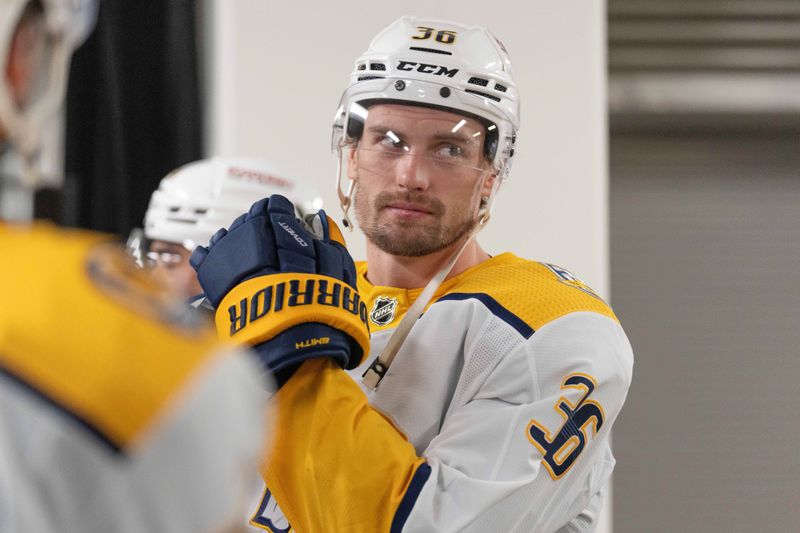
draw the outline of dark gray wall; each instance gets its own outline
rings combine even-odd
[[[636,356],[633,383],[626,406],[615,427],[614,533],[669,532],[800,532],[800,223],[800,136],[796,133],[761,134],[612,135],[610,214],[612,302],[631,340]]]

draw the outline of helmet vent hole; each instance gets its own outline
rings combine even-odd
[[[495,84],[495,90],[502,92],[506,92],[507,91],[507,87],[503,85],[499,84]]]
[[[486,87],[489,83],[487,79],[485,79],[477,77],[471,77],[468,81],[469,84],[480,85],[478,86]]]
[[[384,79],[384,76],[360,76],[358,79],[358,81],[366,81],[376,79]]]
[[[386,65],[381,63],[371,63],[370,66],[370,70],[381,71],[385,71],[386,69]]]
[[[441,50],[429,48],[421,47],[410,47],[409,50],[424,52],[445,55],[452,55],[452,52]]]
[[[501,102],[501,98],[493,95],[488,94],[484,92],[479,91],[470,89],[465,89],[465,92],[478,95],[492,100],[497,102]]]
[[[181,224],[193,225],[197,223],[197,220],[171,217],[167,219],[170,222]]]
[[[169,208],[169,212],[174,213],[178,212],[180,210],[180,206],[172,206],[170,207]]]
[[[203,208],[199,208],[194,210],[194,213],[198,215],[205,215],[208,211],[208,209]]]
[[[357,70],[361,71],[366,70],[366,65],[364,64],[360,64],[357,66]]]

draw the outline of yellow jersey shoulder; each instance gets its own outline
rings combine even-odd
[[[508,313],[535,331],[549,322],[568,314],[578,312],[591,312],[601,314],[617,321],[612,309],[587,285],[567,270],[559,266],[522,259],[509,253],[491,258],[444,283],[438,301],[465,298],[469,295],[485,295],[476,298],[483,299],[504,313]]]
[[[101,436],[113,447],[124,448],[132,444],[178,396],[204,364],[216,343],[211,329],[187,318],[181,302],[172,302],[128,260],[122,247],[111,242],[108,236],[84,231],[62,230],[46,224],[29,226],[0,225],[0,299],[0,371],[26,387]]]

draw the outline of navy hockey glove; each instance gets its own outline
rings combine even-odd
[[[238,217],[227,230],[221,229],[211,239],[208,247],[197,247],[190,260],[206,296],[216,309],[215,320],[218,332],[222,338],[253,346],[263,364],[274,373],[280,385],[286,381],[302,361],[316,357],[333,357],[344,369],[356,368],[369,352],[369,336],[366,307],[357,292],[355,266],[343,243],[338,227],[321,210],[313,221],[315,236],[296,218],[293,204],[283,196],[275,195],[254,203],[249,212]]]

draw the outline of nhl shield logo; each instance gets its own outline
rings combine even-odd
[[[398,303],[397,299],[383,296],[381,296],[376,299],[370,314],[371,321],[377,325],[382,326],[389,324],[394,320]]]

